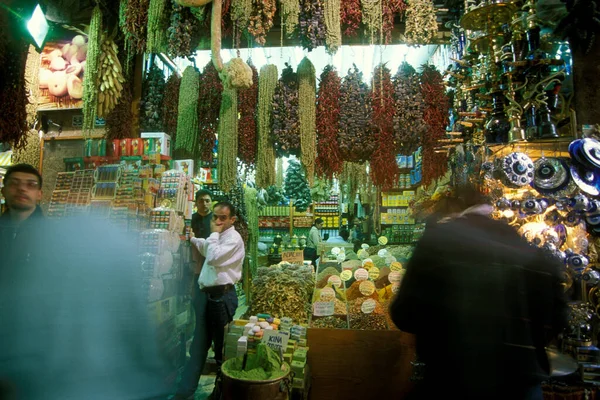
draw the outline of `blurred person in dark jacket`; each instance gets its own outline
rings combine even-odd
[[[541,381],[549,376],[550,368],[545,349],[566,326],[568,310],[562,284],[562,265],[539,249],[530,245],[511,227],[490,217],[492,208],[478,191],[471,187],[464,187],[457,190],[453,198],[444,201],[443,206],[449,213],[432,217],[408,264],[397,296],[390,307],[392,319],[398,328],[416,335],[417,356],[425,365],[423,380],[412,394],[414,399],[433,399],[456,395],[462,399],[485,399],[542,400]]]
[[[165,379],[165,366],[159,355],[155,328],[149,319],[135,237],[119,230],[105,221],[81,217],[56,221],[42,221],[35,228],[35,238],[29,238],[29,257],[8,263],[0,255],[0,399],[47,400],[96,400],[117,399],[145,400],[165,397],[167,390],[162,386]]]

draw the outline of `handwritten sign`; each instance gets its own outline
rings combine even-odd
[[[369,279],[376,280],[380,276],[380,272],[379,268],[375,267],[372,267],[369,271]]]
[[[282,261],[286,261],[292,264],[303,264],[304,260],[304,258],[303,251],[299,250],[297,251],[286,251],[282,252]]]
[[[331,275],[328,279],[328,284],[335,286],[337,288],[341,287],[342,282],[340,277],[336,275]]]
[[[373,299],[368,299],[364,301],[361,306],[361,311],[366,314],[370,314],[371,313],[375,310],[376,306],[376,301]]]
[[[368,278],[368,272],[367,270],[363,268],[359,268],[354,272],[354,276],[357,281],[367,280]]]
[[[344,270],[340,275],[341,280],[345,282],[351,279],[352,277],[352,271],[350,270]]]
[[[334,315],[335,308],[334,306],[334,302],[332,301],[321,301],[313,303],[313,315],[316,316],[329,316]]]
[[[393,284],[395,283],[399,283],[402,279],[402,276],[400,272],[398,271],[391,271],[388,276],[388,280]]]
[[[324,301],[333,301],[335,298],[335,291],[330,287],[326,287],[322,289],[320,293],[320,299]]]
[[[263,337],[262,342],[278,353],[279,353],[280,348],[284,353],[287,348],[287,345],[290,337],[290,333],[286,331],[272,330],[265,330]]]
[[[365,281],[367,280],[360,282],[359,289],[360,293],[364,295],[365,296],[369,296],[374,293],[375,289],[375,284],[371,281]]]

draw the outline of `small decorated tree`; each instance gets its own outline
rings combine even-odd
[[[284,182],[284,188],[285,194],[289,199],[294,201],[294,205],[297,211],[302,212],[307,210],[312,203],[311,196],[311,192],[302,166],[298,160],[290,159]]]

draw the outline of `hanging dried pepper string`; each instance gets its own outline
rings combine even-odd
[[[252,86],[247,89],[243,89],[238,92],[239,99],[238,109],[240,114],[240,118],[238,124],[238,158],[248,166],[252,167],[256,164],[257,141],[256,109],[258,102],[258,71],[249,59],[248,64],[252,70]]]
[[[439,140],[445,136],[445,129],[448,119],[448,111],[449,105],[442,76],[436,68],[428,65],[424,65],[421,75],[421,88],[425,106],[423,116],[423,118],[428,128],[427,134],[423,137],[423,184],[428,185],[434,180],[444,175],[447,170],[447,156],[443,153],[436,153],[435,148]]]
[[[147,31],[149,7],[149,0],[128,0],[125,10],[125,35],[128,43],[128,47],[138,54],[144,53],[146,49]]]
[[[317,176],[321,176],[331,180],[334,175],[342,173],[343,167],[343,162],[338,143],[337,137],[340,114],[340,95],[341,79],[333,66],[327,65],[323,71],[320,78],[320,82],[317,99],[316,114],[317,144],[316,172]]]
[[[272,102],[272,135],[277,157],[295,155],[299,155],[300,149],[299,112],[298,82],[297,73],[293,71],[292,67],[286,63],[286,67],[283,69],[281,77],[278,82]]]
[[[344,36],[355,36],[360,26],[362,19],[362,12],[361,7],[360,0],[341,0],[340,19],[341,17],[342,29]]]
[[[371,95],[373,108],[372,119],[372,124],[375,130],[377,145],[370,162],[370,173],[373,183],[377,186],[386,189],[388,189],[396,186],[399,173],[394,142],[393,121],[394,113],[395,109],[394,104],[394,87],[392,83],[390,69],[381,64],[374,69]]]
[[[395,17],[404,11],[408,7],[403,0],[382,0],[382,16],[383,22],[382,27],[384,39],[384,44],[389,45],[392,41],[392,32],[394,28],[394,21]]]
[[[200,80],[200,86],[198,102],[198,114],[200,138],[199,136],[200,153],[202,161],[212,164],[213,158],[213,151],[216,141],[216,135],[218,127],[218,120],[221,106],[223,86],[218,73],[211,60],[204,67]]]

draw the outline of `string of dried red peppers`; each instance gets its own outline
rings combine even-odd
[[[148,18],[149,0],[128,0],[125,13],[125,25],[124,29],[127,42],[130,49],[134,50],[135,53],[140,54],[145,53],[146,45]]]
[[[254,166],[256,162],[257,144],[257,135],[256,112],[258,101],[258,71],[249,59],[248,64],[252,70],[252,86],[247,89],[242,89],[238,91],[238,109],[240,116],[238,123],[238,158],[248,166]]]
[[[343,162],[338,143],[337,137],[340,114],[340,108],[339,99],[340,95],[341,79],[333,66],[327,65],[321,75],[319,88],[317,96],[316,115],[317,143],[316,174],[331,180],[335,174],[340,174],[343,169]]]
[[[342,0],[341,3],[340,17],[342,26],[342,31],[345,36],[355,36],[360,26],[362,19],[362,12],[361,7],[360,0]]]
[[[438,140],[444,138],[445,134],[445,128],[447,124],[449,103],[446,94],[442,76],[438,70],[434,67],[429,65],[424,65],[421,75],[421,87],[424,104],[425,105],[423,118],[428,128],[427,132],[423,138],[423,184],[428,185],[434,180],[444,175],[447,170],[447,157],[445,153],[436,153],[434,148],[438,145]]]
[[[399,169],[396,160],[396,151],[394,142],[393,119],[395,111],[394,88],[391,77],[391,72],[384,64],[380,64],[375,69],[373,74],[372,89],[371,95],[373,108],[372,119],[372,125],[375,131],[377,146],[371,158],[370,167],[370,173],[372,181],[376,186],[388,189],[396,186],[399,174]]]
[[[386,45],[390,44],[392,41],[392,32],[394,28],[394,19],[396,15],[404,11],[407,7],[403,0],[382,0],[382,16],[384,41]]]
[[[199,139],[201,160],[205,162],[212,163],[213,159],[213,151],[216,141],[216,134],[218,127],[218,119],[220,114],[221,100],[223,88],[221,81],[212,61],[209,61],[204,68],[200,78],[200,84],[198,101]]]

